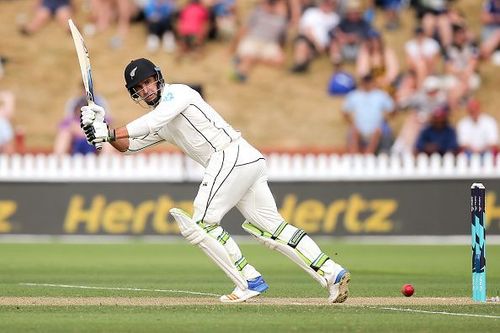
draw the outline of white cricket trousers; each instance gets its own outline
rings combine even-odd
[[[276,203],[267,183],[268,178],[265,159],[261,153],[242,138],[240,138],[221,151],[214,153],[210,159],[196,197],[194,201],[194,211],[193,220],[211,224],[219,224],[222,219],[231,208],[236,207],[248,221],[265,231],[273,233],[283,221],[277,209]]]

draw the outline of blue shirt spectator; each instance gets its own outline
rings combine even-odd
[[[376,130],[381,128],[384,122],[385,115],[393,110],[394,106],[394,103],[392,99],[385,91],[378,89],[374,89],[370,90],[356,90],[348,94],[343,108],[344,112],[352,114],[354,125],[364,137],[368,137],[373,134]]]
[[[370,75],[366,75],[362,80],[359,89],[351,92],[347,95],[343,108],[344,115],[347,121],[350,126],[348,144],[348,149],[350,153],[363,153],[372,154],[377,153],[382,150],[388,150],[392,142],[392,134],[385,118],[394,111],[394,103],[392,99],[386,92],[375,87],[374,78]]]
[[[174,13],[176,8],[175,5],[175,1],[169,0],[148,0],[144,8],[144,12],[145,16],[148,20],[152,20],[156,21],[160,18],[169,17]]]

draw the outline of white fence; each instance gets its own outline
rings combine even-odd
[[[330,155],[277,154],[266,155],[269,171],[269,178],[273,181],[366,180],[436,179],[475,178],[479,179],[492,178],[500,178],[500,156],[486,155],[482,156],[476,155],[469,156],[462,154],[455,156],[450,154],[445,156],[435,155],[429,156],[422,154],[417,156],[409,155],[402,156],[394,155]],[[200,180],[204,169],[190,158],[178,153],[157,154],[125,156],[121,155],[104,155],[100,156],[90,155],[81,156],[39,155],[0,155],[0,181],[152,181],[168,181],[175,182]]]

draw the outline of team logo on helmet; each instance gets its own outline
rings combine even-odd
[[[130,73],[130,77],[133,78],[135,75],[136,71],[138,67],[136,65],[135,69],[134,67]]]

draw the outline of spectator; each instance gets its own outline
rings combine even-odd
[[[342,17],[344,17],[347,11],[347,8],[351,5],[350,2],[359,2],[359,4],[362,8],[362,15],[363,19],[371,25],[375,18],[375,6],[376,0],[336,0],[337,4],[337,13]]]
[[[479,61],[479,52],[477,46],[467,38],[466,28],[461,26],[454,27],[453,40],[453,44],[446,49],[445,60],[445,68],[446,76],[444,81],[446,87],[449,91],[450,99],[450,106],[453,108],[473,90],[477,89],[480,84],[480,78],[477,72]]]
[[[481,37],[482,41],[481,48],[481,56],[485,59],[489,59],[492,54],[499,49],[500,45],[500,0],[488,0],[485,1],[481,15],[481,21],[483,25],[482,30]]]
[[[180,41],[180,46],[181,56],[192,51],[199,51],[204,44],[208,33],[209,23],[209,10],[198,0],[190,0],[180,11],[178,23],[178,30]]]
[[[356,73],[359,78],[371,74],[374,76],[377,87],[390,93],[394,93],[394,87],[396,79],[399,73],[399,65],[398,60],[394,51],[392,48],[386,46],[379,33],[372,29],[368,34],[366,39],[360,48],[356,63]]]
[[[65,31],[69,31],[68,20],[72,16],[71,0],[37,0],[36,8],[32,20],[28,23],[20,28],[20,32],[24,35],[29,36],[41,30],[51,19],[55,18],[62,26]]]
[[[298,36],[294,42],[293,51],[293,66],[290,72],[297,73],[302,73],[308,70],[310,62],[316,57],[326,52],[330,41],[329,35],[329,31],[335,27],[339,23],[339,18],[335,11],[335,0],[321,0],[319,7],[311,7],[305,10],[300,19]]]
[[[400,13],[403,5],[401,0],[382,0],[381,3],[385,16],[385,28],[388,30],[397,30],[400,25]]]
[[[372,154],[387,150],[390,148],[391,133],[386,121],[388,117],[394,111],[394,104],[392,98],[385,92],[375,87],[374,80],[371,75],[366,75],[361,81],[360,89],[350,92],[347,96],[343,108],[344,116],[349,126],[348,149],[349,153],[361,153]]]
[[[441,87],[441,81],[438,77],[430,76],[423,82],[423,88],[419,90],[410,96],[398,102],[398,108],[408,111],[391,151],[397,154],[404,154],[413,153],[416,141],[419,134],[428,122],[432,111],[447,104],[448,102],[446,93]]]
[[[406,61],[409,69],[416,73],[417,87],[421,87],[422,84],[425,78],[435,73],[438,62],[440,58],[440,48],[438,43],[433,38],[426,37],[421,27],[417,27],[415,30],[415,37],[405,43],[405,47]]]
[[[175,39],[173,26],[173,22],[176,9],[175,0],[148,0],[144,9],[144,13],[146,20],[148,29],[147,46],[148,51],[153,52],[157,51],[160,45],[162,41],[164,51],[173,52],[175,49]]]
[[[287,24],[286,11],[286,4],[284,0],[262,0],[253,11],[250,16],[248,23],[239,33],[240,38],[237,48],[237,60],[235,76],[237,80],[242,82],[246,81],[248,75],[252,67],[259,62],[275,66],[280,66],[284,64],[284,54],[283,49],[280,43],[286,33]]]
[[[15,135],[13,128],[10,122],[14,111],[15,105],[15,98],[13,93],[9,91],[0,91],[0,154],[9,154],[15,151],[14,143],[14,139]]]
[[[452,38],[452,26],[448,15],[449,9],[449,0],[420,0],[420,3],[418,16],[421,17],[421,22],[425,35],[430,38],[435,38],[444,49],[451,44]]]
[[[345,15],[341,20],[337,27],[333,30],[332,35],[329,52],[332,63],[336,64],[340,64],[343,60],[354,61],[358,55],[359,47],[366,38],[368,34],[372,29],[369,23],[363,19],[362,12],[362,6],[360,0],[350,0],[346,5],[346,11]]]
[[[111,48],[116,49],[122,46],[128,34],[133,8],[132,3],[128,0],[91,0],[91,12],[96,24],[97,31],[102,32],[108,29],[114,20],[116,19],[118,25],[116,34],[111,38],[110,43]]]
[[[469,154],[476,153],[483,154],[488,152],[492,153],[496,152],[498,144],[498,129],[496,120],[492,116],[485,114],[481,111],[481,107],[479,101],[475,99],[470,99],[467,104],[468,115],[460,120],[457,125],[457,130],[458,142],[461,148],[461,150]]]
[[[59,154],[70,154],[72,155],[79,154],[86,155],[84,154],[96,153],[95,147],[87,142],[85,135],[80,126],[80,108],[88,104],[86,98],[84,95],[69,100],[66,106],[65,115],[59,125],[59,129],[54,142],[54,153]],[[97,97],[96,100],[97,104],[103,106],[107,105],[101,97]],[[104,145],[103,150],[108,151],[109,149],[109,145]]]
[[[224,40],[228,40],[235,36],[237,29],[237,13],[236,0],[212,0],[210,1],[205,1],[205,3],[210,3],[210,10],[213,21],[210,34],[215,38],[220,38]]]
[[[425,153],[429,155],[436,153],[443,155],[446,153],[457,153],[459,147],[457,142],[457,138],[455,130],[449,123],[448,119],[449,115],[449,108],[446,106],[442,107],[439,107],[433,111],[430,120],[430,124],[425,127],[419,134],[416,145],[416,153]]]

